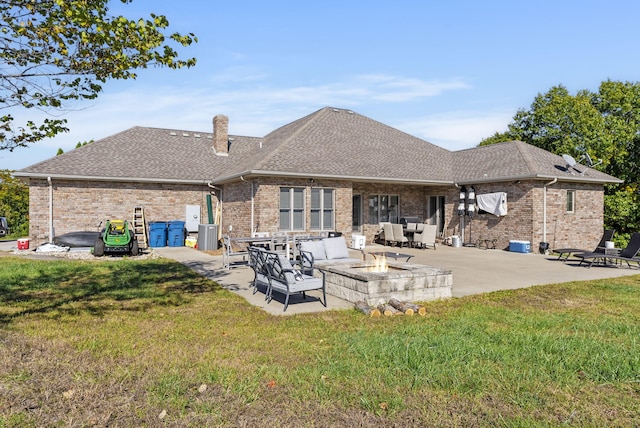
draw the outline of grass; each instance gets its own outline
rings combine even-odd
[[[164,260],[72,261],[43,261],[4,256],[0,260],[0,388],[0,427],[79,426],[349,426],[634,426],[640,416],[640,276],[552,285],[428,303],[428,316],[369,318],[353,310],[275,317],[251,307],[246,301],[178,264]]]

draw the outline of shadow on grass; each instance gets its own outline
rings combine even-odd
[[[62,312],[75,313],[79,311],[88,311],[97,315],[114,309],[141,310],[156,305],[180,305],[188,301],[191,294],[220,292],[222,288],[216,283],[199,275],[181,264],[164,260],[149,260],[145,261],[123,260],[103,262],[55,261],[26,260],[6,258],[0,267],[0,325],[5,325],[19,317],[37,313],[58,315]]]

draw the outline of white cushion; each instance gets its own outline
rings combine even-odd
[[[310,252],[313,254],[314,260],[326,260],[327,258],[325,250],[325,246],[321,240],[315,241],[302,241],[300,244],[300,250]]]
[[[326,238],[322,240],[324,247],[326,255],[326,259],[330,260],[332,259],[349,258],[349,254],[347,246],[344,237],[336,237],[332,238]]]

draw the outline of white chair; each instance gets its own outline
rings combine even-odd
[[[228,269],[241,265],[247,265],[247,258],[249,254],[247,250],[234,250],[232,241],[229,235],[222,235],[223,241],[223,268]],[[242,256],[242,261],[232,262],[231,258],[235,256]]]
[[[395,224],[392,224],[393,236],[393,243],[396,244],[401,247],[406,243],[408,248],[409,246],[409,240],[404,234],[403,228],[401,224],[397,223],[393,223]]]
[[[424,230],[420,233],[415,233],[414,235],[413,246],[417,248],[422,248],[433,247],[434,251],[436,249],[436,245],[437,225],[424,225]]]
[[[383,234],[384,245],[394,245],[394,232],[392,223],[384,223],[383,226],[383,230],[384,236]]]

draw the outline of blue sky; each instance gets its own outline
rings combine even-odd
[[[603,80],[639,81],[640,65],[638,24],[640,2],[629,0],[591,1],[562,0],[521,2],[507,1],[341,1],[327,0],[320,2],[288,1],[135,0],[129,6],[112,1],[112,10],[132,18],[148,17],[149,13],[166,14],[172,31],[196,33],[199,43],[180,50],[182,57],[198,57],[198,66],[188,70],[151,69],[140,72],[137,80],[107,82],[99,99],[76,104],[64,115],[72,132],[12,152],[0,151],[0,169],[19,169],[54,156],[59,147],[68,152],[80,141],[96,140],[137,125],[204,132],[211,131],[213,115],[222,114],[229,116],[229,133],[237,135],[262,136],[278,127],[327,106],[349,109],[451,150],[473,147],[483,138],[505,130],[518,108],[529,108],[535,96],[561,83],[573,93],[581,89],[596,91]],[[11,111],[16,118],[39,118],[39,112]]]

